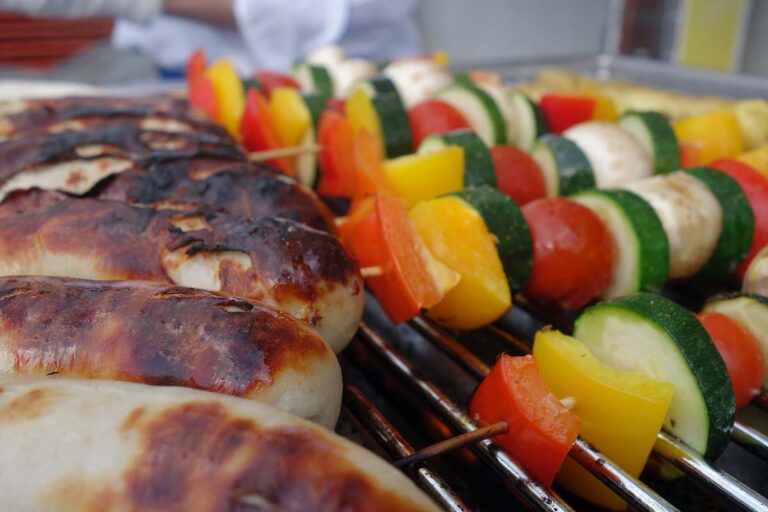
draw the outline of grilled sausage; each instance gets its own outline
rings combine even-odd
[[[89,381],[50,377],[34,379],[0,379],[0,444],[4,449],[0,462],[0,510],[20,512],[81,512],[101,510],[156,512],[280,511],[285,512],[326,511],[438,511],[437,507],[401,473],[370,452],[322,428],[265,405],[252,401],[192,389],[108,381]]]
[[[268,166],[255,164],[197,159],[183,159],[151,165],[145,170],[133,169],[111,176],[97,186],[89,195],[96,197],[140,204],[152,204],[168,200],[191,204],[196,203],[211,205],[236,215],[254,218],[277,216],[297,221],[314,228],[331,232],[335,231],[333,216],[323,202],[309,189],[295,180]]]
[[[108,282],[49,277],[0,277],[0,373],[39,375],[55,374],[92,379],[106,379],[190,387],[255,399],[331,428],[336,424],[341,402],[341,373],[336,357],[326,344],[303,323],[260,304],[200,290],[141,282]]]
[[[0,199],[10,192],[35,187],[81,195],[86,194],[137,203],[148,204],[163,200],[208,204],[235,214],[253,217],[278,216],[292,219],[322,230],[331,231],[335,229],[331,213],[314,193],[294,180],[266,166],[249,163],[240,149],[229,139],[204,134],[170,133],[137,130],[127,125],[102,131],[79,133],[74,132],[21,139],[0,143]]]
[[[0,275],[46,275],[105,280],[147,280],[224,292],[263,302],[308,323],[338,353],[351,339],[362,315],[363,285],[358,267],[333,236],[285,219],[264,218],[255,220],[204,210],[183,211],[151,209],[114,201],[72,198],[59,193],[35,190],[11,195],[0,206]]]
[[[163,131],[202,132],[228,137],[226,131],[220,126],[207,119],[205,115],[190,106],[186,100],[164,96],[144,98],[92,97],[69,97],[54,99],[41,99],[0,102],[0,140],[67,131],[93,131],[120,124],[129,124],[138,128]]]

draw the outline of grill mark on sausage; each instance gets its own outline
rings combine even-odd
[[[15,398],[4,407],[0,409],[0,422],[12,422],[33,420],[44,415],[47,409],[52,405],[56,403],[56,393],[49,388],[47,389],[42,388],[31,390]]]
[[[88,129],[97,129],[112,121],[125,123],[140,118],[160,117],[181,121],[196,130],[209,132],[225,136],[226,132],[223,128],[213,123],[190,106],[186,100],[168,97],[130,98],[79,97],[43,100],[31,100],[27,102],[27,107],[24,111],[0,118],[4,121],[3,132],[17,136],[44,132],[59,124],[74,120],[82,121]]]
[[[265,284],[279,300],[295,298],[309,301],[317,298],[320,285],[325,282],[346,284],[357,279],[358,267],[333,236],[288,220],[272,218],[248,219],[201,209],[182,213],[169,210],[159,211],[118,202],[89,199],[76,199],[57,193],[35,190],[9,196],[0,207],[0,261],[15,261],[30,257],[26,252],[40,245],[50,252],[90,258],[104,275],[99,279],[139,279],[169,282],[164,255],[180,250],[187,258],[200,253],[217,253],[223,251],[242,252],[250,256],[253,268],[239,275],[238,294],[249,296],[242,287],[247,285],[249,290],[263,289]],[[210,226],[209,230],[183,231],[173,226],[172,219],[178,215],[203,216]]]
[[[136,458],[125,473],[127,502],[135,509],[147,511],[231,511],[264,510],[237,501],[238,496],[255,494],[278,510],[287,512],[313,510],[386,511],[393,510],[403,511],[418,510],[413,504],[394,493],[378,488],[369,476],[362,473],[338,455],[342,447],[318,435],[316,431],[303,426],[260,427],[251,421],[231,414],[216,402],[193,402],[169,408],[158,415],[141,421],[141,446]]]
[[[109,156],[130,159],[139,167],[145,167],[159,163],[200,156],[242,162],[246,159],[242,151],[230,138],[208,133],[165,132],[153,130],[143,130],[135,127],[128,123],[121,123],[93,131],[79,132],[70,131],[59,133],[38,135],[17,139],[13,139],[0,143],[0,184],[22,171],[33,172],[38,168],[44,168],[43,164],[51,164],[74,160],[89,160],[77,155],[77,148],[87,146],[102,146],[100,154],[91,154],[90,158]]]
[[[43,374],[55,371],[65,376],[129,381],[160,385],[179,385],[240,396],[245,396],[270,384],[287,369],[299,373],[310,370],[310,362],[331,356],[324,342],[294,319],[257,304],[204,291],[144,283],[116,283],[43,277],[1,277],[0,282],[0,341],[0,353],[5,352],[13,358],[17,372]],[[12,294],[16,288],[25,293]]]
[[[150,166],[146,170],[134,169],[114,176],[103,183],[92,192],[92,196],[143,204],[151,204],[168,199],[184,202],[192,202],[215,206],[236,215],[254,218],[277,216],[294,220],[324,231],[334,231],[333,216],[324,204],[310,191],[270,167],[246,163],[231,162],[227,164],[219,162],[217,172],[199,172],[209,166],[216,170],[215,160],[201,166],[199,159],[181,159],[176,161]]]

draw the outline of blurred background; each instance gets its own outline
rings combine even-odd
[[[283,69],[318,46],[339,42],[349,55],[380,59],[444,49],[456,69],[559,57],[588,56],[603,53],[644,56],[692,66],[758,75],[768,75],[768,2],[757,0],[328,0],[283,2],[279,0],[73,0],[0,0],[0,78],[38,77],[105,84],[181,77],[183,65],[192,49],[201,45],[210,57],[229,56],[243,74],[259,68]]]

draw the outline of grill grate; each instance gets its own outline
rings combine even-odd
[[[445,330],[424,318],[416,318],[407,325],[421,337],[404,346],[398,338],[398,330],[381,326],[378,321],[364,322],[348,356],[357,367],[364,368],[370,361],[360,353],[372,354],[381,361],[389,375],[399,380],[415,393],[417,400],[435,410],[456,433],[465,433],[477,428],[467,412],[434,383],[421,375],[424,361],[416,362],[415,352],[422,349],[417,345],[424,344],[434,348],[470,375],[475,383],[488,373],[491,354],[481,354],[482,350],[470,349]],[[689,480],[721,498],[728,509],[768,510],[768,499],[729,474],[712,466],[697,454],[666,433],[660,433],[654,449],[656,457],[666,460],[682,471]],[[645,484],[622,471],[580,438],[569,455],[617,493],[636,510],[653,511],[678,510],[674,506]],[[523,470],[491,441],[486,440],[472,447],[479,459],[501,477],[513,495],[523,503],[536,510],[573,510],[572,506],[556,493],[543,488],[528,477]],[[345,404],[395,459],[407,455],[413,451],[406,441],[358,389],[348,387],[345,397]],[[446,510],[466,510],[466,506],[432,469],[419,465],[418,471],[426,469],[435,480],[430,481],[419,474],[412,476],[419,485],[434,496],[442,488],[455,500],[436,499]],[[755,455],[765,459],[768,447],[765,435],[738,421],[732,439]],[[529,346],[500,325],[493,325],[483,330],[483,335],[490,337],[511,353],[520,354],[530,352]],[[566,315],[552,314],[534,304],[523,301],[518,305],[539,319],[566,328],[573,322]],[[533,321],[526,327],[535,330],[539,324]],[[374,312],[374,320],[381,315]],[[510,496],[506,506],[514,500]],[[758,396],[757,403],[765,399]]]

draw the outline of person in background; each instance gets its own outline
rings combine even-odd
[[[0,0],[0,10],[50,17],[109,17],[117,19],[111,42],[118,48],[138,51],[146,55],[167,75],[181,74],[186,60],[195,49],[202,48],[211,61],[228,56],[241,74],[246,75],[258,69],[287,70],[296,60],[306,56],[316,49],[332,44],[339,44],[348,56],[374,59],[400,57],[419,53],[421,44],[413,16],[418,0]]]

